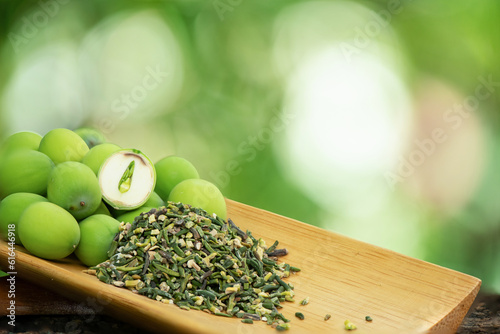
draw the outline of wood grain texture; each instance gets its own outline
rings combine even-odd
[[[290,252],[283,260],[302,269],[300,273],[293,275],[287,280],[295,286],[295,303],[283,303],[282,313],[291,320],[291,333],[344,333],[344,320],[348,319],[358,326],[356,333],[454,333],[458,327],[477,294],[481,283],[479,279],[445,268],[412,258],[262,210],[228,200],[228,216],[243,229],[248,229],[257,237],[262,237],[269,245],[278,238],[281,247],[286,247]],[[241,323],[239,319],[219,317],[199,311],[184,311],[173,305],[166,305],[135,294],[127,290],[102,283],[94,277],[83,273],[84,267],[73,258],[68,258],[61,261],[46,261],[30,255],[20,248],[16,255],[16,266],[17,276],[78,301],[98,312],[103,311],[115,317],[151,331],[160,332],[204,333],[233,333],[242,334],[274,332],[272,328],[261,322],[251,325]],[[0,268],[7,268],[8,247],[3,241],[0,245]],[[310,297],[310,303],[305,306],[299,305],[299,301],[306,297]],[[294,315],[298,310],[304,314],[306,320],[298,320]],[[322,320],[327,313],[333,317],[327,321]],[[373,318],[372,322],[364,321],[367,314]]]

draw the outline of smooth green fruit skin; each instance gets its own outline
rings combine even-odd
[[[46,259],[53,260],[64,258],[72,253],[76,248],[80,239],[80,230],[77,222],[74,217],[61,207],[49,202],[40,202],[31,205],[23,212],[18,223],[18,231],[20,239],[23,245],[28,251],[36,256]]]
[[[167,200],[172,189],[181,182],[188,179],[199,179],[199,174],[195,167],[187,160],[183,158],[175,156],[169,156],[162,159],[155,164],[157,178],[156,183],[155,190],[165,202]]]
[[[102,214],[109,216],[111,216],[111,214],[108,208],[102,200],[101,203],[97,209],[93,214],[93,215]]]
[[[83,157],[81,162],[91,168],[97,176],[102,164],[111,154],[121,149],[120,147],[114,144],[109,143],[100,144],[95,146],[91,148],[89,152]]]
[[[0,159],[0,199],[10,194],[20,192],[26,192],[44,195],[47,189],[47,182],[54,166],[54,164],[48,156],[40,152],[32,150],[20,150],[20,151],[8,153]]]
[[[200,179],[190,179],[181,182],[172,189],[168,200],[174,202],[180,202],[184,204],[188,204],[192,206],[201,208],[211,214],[215,213],[215,214],[223,219],[227,219],[227,214],[226,203],[224,197],[218,188],[213,184],[208,181]]]
[[[33,150],[38,150],[40,142],[41,142],[42,136],[37,133],[28,131],[18,132],[13,134],[7,138],[3,144],[1,145],[0,152],[8,152],[16,150],[24,149]]]
[[[42,202],[49,202],[45,197],[36,194],[28,193],[15,193],[10,195],[3,199],[0,203],[0,234],[5,240],[8,235],[9,225],[14,225],[15,241],[16,244],[21,244],[19,236],[17,232],[17,225],[20,217],[26,208],[35,203]]]
[[[86,142],[87,146],[91,149],[96,146],[104,143],[107,141],[103,133],[102,133],[98,130],[93,128],[89,128],[83,127],[85,128],[79,128],[73,131],[77,134]]]
[[[47,188],[47,197],[49,201],[58,205],[65,209],[69,212],[78,220],[84,219],[94,213],[101,204],[102,198],[98,181],[96,176],[88,166],[78,162],[69,161],[61,163],[54,168],[50,176]]]
[[[149,198],[141,207],[159,208],[160,207],[165,206],[165,203],[161,198],[156,192],[153,192],[150,196]],[[127,210],[121,210],[111,209],[111,211],[110,211],[114,217],[117,217],[125,214],[131,211]]]
[[[50,130],[40,141],[39,151],[49,156],[56,165],[66,161],[81,161],[82,159],[89,150],[88,146],[82,138],[74,132],[70,130],[62,128]]]
[[[80,231],[80,241],[78,246],[75,251],[75,254],[80,261],[87,266],[93,266],[105,261],[108,259],[107,253],[115,236],[119,231],[120,222],[113,218],[107,215],[97,214],[86,218],[79,223]]]
[[[165,204],[164,200],[155,192],[152,192],[152,193],[149,198],[144,204],[143,206],[147,207],[151,207],[158,208],[166,205]]]
[[[115,218],[120,222],[131,223],[131,225],[134,221],[134,218],[138,216],[142,213],[150,211],[154,207],[146,207],[144,206],[137,209],[128,212],[117,217]]]

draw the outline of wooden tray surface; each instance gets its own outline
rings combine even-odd
[[[281,311],[287,318],[292,319],[290,333],[345,333],[344,322],[347,318],[357,326],[356,333],[390,333],[455,332],[478,293],[481,281],[475,277],[412,258],[278,215],[227,199],[229,217],[244,230],[249,229],[255,237],[262,237],[269,246],[276,240],[280,241],[279,248],[287,248],[289,252],[282,260],[303,270],[287,279],[295,286],[295,303],[285,302]],[[239,319],[221,317],[194,310],[184,311],[174,305],[168,305],[101,282],[95,277],[81,272],[86,268],[71,257],[60,261],[48,261],[32,256],[21,247],[16,247],[16,271],[18,277],[80,302],[82,309],[82,319],[88,319],[88,309],[94,309],[97,313],[103,311],[112,316],[148,330],[158,332],[207,333],[274,333],[274,329],[264,323],[242,324]],[[8,248],[6,242],[0,241],[0,268],[7,271]],[[298,302],[307,296],[311,302],[304,307]],[[294,317],[295,312],[303,312],[305,321]],[[324,316],[331,313],[331,319],[324,322]],[[372,322],[365,321],[365,316],[373,317]]]

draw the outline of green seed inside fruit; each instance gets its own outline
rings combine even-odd
[[[224,197],[218,188],[213,184],[205,180],[199,179],[189,179],[181,182],[172,189],[168,201],[181,202],[185,204],[189,204],[192,206],[202,208],[210,214],[215,213],[223,219],[226,219],[227,214],[226,203]]]
[[[80,239],[80,232],[78,224],[74,217],[65,210],[55,204],[48,202],[41,202],[30,205],[23,213],[20,218],[18,225],[18,231],[21,242],[26,249],[33,254],[39,257],[52,260],[55,259],[61,259],[71,254],[76,248]]]
[[[139,150],[119,150],[112,154],[102,165],[99,172],[99,184],[104,200],[114,208],[118,210],[131,210],[144,205],[151,195],[154,189],[156,180],[156,176],[154,167],[150,160]]]
[[[133,174],[134,174],[135,160],[132,160],[122,176],[121,180],[119,182],[118,186],[118,190],[122,193],[129,191],[131,186]]]

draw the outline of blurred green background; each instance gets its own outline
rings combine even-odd
[[[172,153],[187,158],[199,169],[201,177],[214,182],[228,198],[271,211],[482,278],[484,289],[500,292],[500,134],[500,67],[497,60],[500,53],[500,2],[489,0],[479,2],[431,0],[407,1],[292,1],[274,0],[111,1],[45,0],[37,1],[0,1],[0,139],[23,129],[44,134],[52,128],[91,126],[100,129],[112,143],[143,150],[154,161]]]

